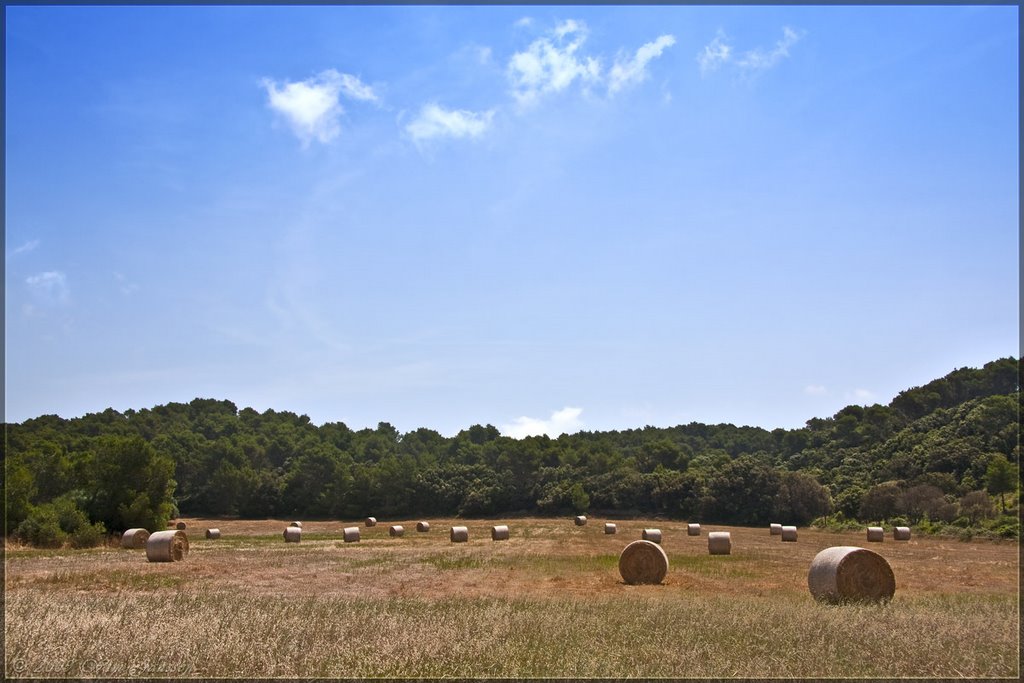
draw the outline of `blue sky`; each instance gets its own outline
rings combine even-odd
[[[144,407],[201,397],[229,399],[244,408],[287,410],[359,428],[387,420],[403,432],[426,426],[449,435],[478,422],[515,436],[700,422],[792,428],[851,404],[888,403],[896,393],[964,367],[1019,353],[1018,7],[21,7],[6,7],[6,420]]]

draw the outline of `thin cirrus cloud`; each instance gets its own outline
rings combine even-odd
[[[783,27],[783,36],[770,50],[754,49],[738,54],[729,43],[725,34],[720,30],[712,41],[698,53],[697,59],[702,75],[706,75],[726,65],[733,66],[745,73],[762,72],[774,67],[789,55],[789,51],[803,36],[803,32],[788,27]]]
[[[371,87],[363,83],[358,77],[329,69],[303,81],[278,83],[266,77],[260,82],[268,94],[268,106],[283,117],[305,147],[315,140],[326,144],[340,135],[340,119],[344,111],[339,99],[343,95],[350,99],[366,102],[375,102],[379,100]]]
[[[417,118],[406,126],[406,131],[414,141],[419,142],[439,138],[478,138],[490,127],[495,113],[493,109],[485,112],[475,112],[464,110],[449,110],[431,102],[422,108]]]
[[[503,425],[499,430],[505,435],[518,440],[530,436],[545,435],[556,437],[564,433],[574,433],[580,431],[583,426],[580,416],[583,412],[582,408],[568,406],[560,410],[553,412],[549,419],[540,419],[523,416],[515,419],[511,424]]]
[[[661,56],[664,50],[676,43],[674,35],[666,34],[659,37],[654,41],[645,44],[639,48],[631,59],[627,60],[618,59],[609,71],[608,86],[608,94],[613,94],[628,86],[642,82],[648,78],[647,66],[650,61]]]
[[[57,305],[69,303],[70,293],[65,273],[58,271],[47,271],[27,277],[25,281],[28,286],[33,298],[38,303],[48,305]]]
[[[40,241],[37,239],[26,242],[13,250],[7,255],[12,257],[15,256],[33,251],[40,245]]]

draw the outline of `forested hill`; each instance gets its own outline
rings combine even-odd
[[[266,517],[395,518],[436,515],[484,516],[524,512],[545,514],[575,511],[673,516],[729,523],[760,524],[775,521],[804,524],[824,514],[865,521],[896,518],[975,521],[996,514],[992,506],[1016,492],[1019,454],[1019,361],[1005,357],[978,369],[962,368],[930,383],[901,392],[889,405],[847,406],[830,418],[815,418],[796,430],[698,424],[515,439],[501,436],[495,427],[474,425],[449,438],[425,427],[403,434],[384,421],[375,429],[352,430],[339,421],[317,427],[303,414],[237,408],[231,401],[202,399],[121,413],[112,409],[74,419],[45,416],[6,426],[7,532],[31,538],[46,524],[72,534],[88,522],[87,536],[137,526],[160,529],[174,512]]]

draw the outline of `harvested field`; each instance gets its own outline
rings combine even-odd
[[[189,529],[219,528],[225,536],[216,542],[190,534],[190,553],[183,562],[150,563],[138,553],[111,547],[87,550],[6,549],[6,675],[30,677],[513,677],[844,677],[1013,678],[1018,674],[1018,544],[915,537],[909,542],[870,545],[893,567],[896,595],[886,606],[833,606],[816,603],[807,587],[807,573],[813,556],[828,546],[865,546],[864,531],[839,534],[801,528],[799,543],[782,545],[762,529],[706,525],[707,531],[731,531],[732,555],[708,556],[706,536],[688,537],[686,522],[657,521],[671,566],[661,585],[625,585],[618,571],[619,552],[653,523],[649,520],[617,521],[619,535],[605,535],[602,522],[577,527],[571,519],[515,519],[516,535],[498,545],[490,540],[494,520],[430,519],[438,529],[469,526],[469,542],[452,545],[446,533],[389,537],[389,525],[415,526],[417,520],[392,520],[361,530],[361,543],[343,544],[342,529],[355,521],[304,521],[302,544],[281,543],[282,520],[183,519]],[[110,642],[125,642],[162,656],[128,662]],[[208,657],[209,642],[218,642],[218,657]],[[174,634],[174,648],[166,648],[168,634]]]

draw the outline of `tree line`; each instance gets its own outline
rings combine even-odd
[[[6,533],[43,545],[92,545],[105,534],[132,527],[161,528],[175,514],[355,519],[371,514],[385,518],[589,512],[612,515],[653,515],[755,526],[774,521],[802,525],[818,520],[853,523],[888,521],[991,528],[1015,537],[1020,431],[1019,361],[1004,357],[978,369],[962,368],[923,386],[904,390],[887,405],[847,406],[831,417],[809,419],[804,427],[792,430],[698,424],[511,439],[490,425],[473,425],[450,438],[426,427],[402,434],[387,422],[355,431],[339,421],[314,426],[307,416],[285,411],[241,409],[228,400],[202,399],[122,412],[111,409],[68,420],[51,414],[5,426]]]

